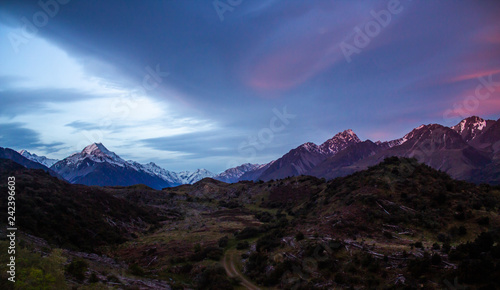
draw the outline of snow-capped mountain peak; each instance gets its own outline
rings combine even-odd
[[[60,160],[55,159],[51,159],[44,156],[39,156],[35,154],[23,149],[18,152],[20,154],[24,157],[30,160],[41,164],[47,166],[45,167],[50,167],[54,164]]]
[[[324,154],[333,155],[337,153],[348,146],[352,144],[361,142],[357,135],[350,129],[341,132],[336,134],[336,135],[319,146],[320,151],[324,153]]]
[[[188,171],[184,171],[177,173],[177,175],[182,184],[192,184],[204,178],[210,177],[214,177],[216,175],[215,174],[205,169],[197,169],[196,171],[192,172]]]
[[[318,144],[317,146],[316,144],[311,142],[308,142],[303,144],[298,148],[303,148],[308,151],[311,152],[318,152],[319,150]]]
[[[474,139],[478,136],[490,126],[495,121],[489,120],[485,120],[477,116],[472,116],[460,121],[457,125],[450,127],[455,131],[462,136],[465,141],[468,142]]]
[[[219,174],[213,177],[214,179],[229,183],[238,182],[240,177],[242,176],[247,172],[251,171],[256,170],[262,167],[264,165],[246,163],[236,167],[230,168]]]
[[[172,185],[177,185],[181,184],[177,175],[177,173],[169,171],[159,166],[153,162],[150,162],[145,164],[141,164],[137,162],[128,159],[127,163],[133,168],[138,171],[143,171],[151,175],[158,177],[163,180],[166,181]]]
[[[124,166],[127,162],[113,152],[109,151],[102,143],[94,143],[89,145],[83,149],[79,155],[75,155],[75,157],[80,158],[87,158],[87,157],[96,162],[107,162],[115,164],[120,166]]]
[[[110,151],[101,143],[94,143],[87,146],[83,149],[81,153],[84,154],[92,155],[98,153],[105,153],[103,154],[110,153]]]

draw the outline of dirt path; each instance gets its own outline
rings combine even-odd
[[[259,290],[262,289],[248,280],[240,273],[239,272],[235,266],[233,256],[234,258],[234,252],[231,250],[226,251],[226,252],[222,261],[222,263],[229,277],[236,277],[240,279],[241,283],[241,285],[248,289],[253,290]]]

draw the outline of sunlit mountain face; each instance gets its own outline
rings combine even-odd
[[[413,1],[409,0],[311,1],[270,0],[150,1],[2,0],[0,5],[0,193],[0,249],[0,261],[8,270],[0,272],[0,289],[481,289],[500,289],[500,2],[495,0],[475,1]]]

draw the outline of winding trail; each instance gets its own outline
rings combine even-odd
[[[261,288],[251,282],[247,279],[239,272],[235,266],[233,256],[234,258],[234,251],[230,250],[228,250],[225,254],[222,261],[222,264],[226,271],[229,277],[236,277],[240,279],[241,283],[241,285],[248,289],[253,290],[260,290]]]

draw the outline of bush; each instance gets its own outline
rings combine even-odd
[[[190,260],[194,262],[198,262],[203,260],[207,258],[212,260],[219,261],[223,254],[223,250],[221,248],[215,247],[208,247],[204,249],[194,253],[195,254],[191,255]]]
[[[217,261],[221,259],[223,255],[223,250],[219,248],[211,247],[207,247],[209,248],[205,249],[206,255],[207,258],[212,260]]]
[[[477,223],[480,225],[485,225],[485,226],[490,224],[490,220],[489,217],[482,217],[477,219]]]
[[[85,274],[88,268],[88,264],[83,260],[74,260],[68,265],[66,269],[66,273],[72,276],[79,281],[82,282],[85,280]]]
[[[280,229],[275,229],[258,239],[257,242],[256,247],[257,251],[269,251],[279,246],[281,242],[281,237],[283,237],[283,233]]]
[[[223,267],[217,266],[213,266],[205,269],[200,275],[197,282],[197,289],[221,290],[233,289],[232,283],[228,278],[225,271]]]
[[[100,281],[96,274],[94,273],[92,273],[89,279],[89,283],[98,283]]]
[[[467,230],[466,229],[463,225],[459,227],[455,226],[450,229],[450,235],[455,237],[458,236],[463,236],[467,234]]]
[[[299,241],[304,239],[304,234],[302,232],[298,232],[295,237],[296,240]]]
[[[458,235],[461,236],[465,236],[467,233],[467,228],[466,230],[465,226],[460,226],[458,230]]]
[[[246,227],[240,232],[236,235],[236,239],[240,240],[252,238],[256,236],[260,233],[259,229],[254,227]]]
[[[446,254],[450,252],[451,248],[451,245],[447,242],[445,243],[443,243],[441,250],[441,252],[446,253]]]
[[[450,242],[451,239],[450,239],[449,235],[448,235],[444,233],[439,233],[437,236],[438,241],[443,242],[441,243]]]
[[[419,277],[428,271],[430,264],[430,260],[426,257],[424,257],[424,258],[412,260],[409,262],[408,267],[409,272],[411,273],[413,277]]]
[[[140,276],[144,276],[145,273],[143,269],[137,264],[133,264],[129,266],[129,272],[133,275]]]
[[[108,282],[117,283],[121,284],[121,281],[114,275],[111,274],[106,277],[107,281]]]
[[[441,256],[436,253],[432,256],[431,260],[431,264],[434,265],[440,265],[442,261]]]
[[[249,243],[246,241],[241,241],[243,242],[239,242],[236,246],[236,249],[240,250],[244,249],[248,249],[249,247]]]
[[[262,211],[264,212],[259,212],[255,214],[255,216],[259,221],[267,223],[267,222],[271,222],[273,220],[273,216],[268,212]]]
[[[228,245],[229,239],[227,236],[223,236],[225,237],[220,238],[218,242],[219,247],[224,248]]]

